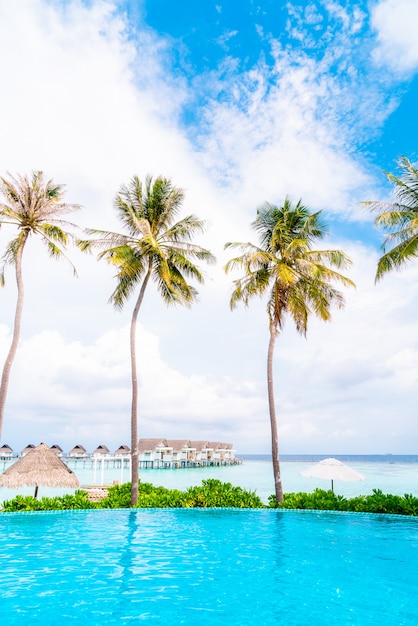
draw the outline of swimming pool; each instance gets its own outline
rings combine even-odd
[[[201,509],[165,510],[104,510],[0,515],[0,590],[2,617],[7,624],[68,624],[84,622],[93,625],[145,623],[246,626],[297,625],[401,625],[418,624],[418,519],[377,515],[298,511]]]

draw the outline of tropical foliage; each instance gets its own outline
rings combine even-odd
[[[274,507],[290,509],[317,510],[333,510],[338,511],[398,514],[416,516],[418,515],[418,498],[410,494],[406,494],[403,496],[388,494],[384,494],[380,489],[374,489],[371,495],[362,495],[349,499],[347,499],[340,495],[335,494],[331,489],[327,491],[319,489],[315,489],[314,493],[292,493],[284,494],[284,501],[278,504],[274,496],[270,496],[269,500],[270,506]]]
[[[115,199],[115,208],[126,233],[121,233],[92,229],[87,232],[96,238],[78,242],[82,250],[99,249],[99,259],[104,259],[117,268],[117,285],[110,299],[117,308],[122,308],[135,290],[139,291],[132,315],[130,339],[132,387],[131,420],[132,488],[131,502],[134,506],[138,500],[138,418],[137,414],[138,400],[138,390],[136,344],[136,327],[138,315],[149,280],[154,281],[163,300],[167,305],[178,304],[189,306],[196,298],[198,291],[187,281],[194,280],[201,284],[204,277],[194,261],[214,262],[214,257],[208,250],[192,243],[194,236],[204,231],[205,223],[192,214],[176,222],[185,194],[167,178],[159,177],[154,180],[149,175],[143,184],[135,175],[128,185],[123,185]]]
[[[410,494],[402,496],[385,494],[380,490],[373,490],[372,494],[348,499],[329,490],[315,489],[314,493],[285,493],[283,501],[278,503],[274,494],[269,497],[269,505],[265,505],[255,493],[215,479],[203,480],[200,486],[191,487],[184,491],[155,486],[149,483],[139,482],[138,492],[139,496],[136,508],[247,508],[269,508],[380,513],[418,516],[418,498]],[[87,492],[80,490],[74,494],[49,498],[45,497],[38,500],[31,496],[18,496],[3,503],[3,512],[80,509],[106,509],[130,508],[131,483],[109,487],[107,498],[97,502],[90,502]]]
[[[254,296],[267,296],[267,311],[270,335],[267,362],[268,397],[272,445],[272,456],[276,498],[278,502],[283,501],[283,490],[280,472],[277,423],[275,405],[273,379],[273,357],[276,338],[282,329],[287,316],[294,320],[297,332],[306,337],[309,316],[313,314],[325,321],[331,319],[331,307],[341,308],[344,304],[344,296],[330,284],[333,280],[345,286],[353,286],[353,282],[335,270],[347,267],[351,262],[341,250],[315,250],[311,247],[323,238],[326,232],[319,213],[312,214],[300,201],[294,206],[287,196],[282,206],[266,203],[257,210],[257,216],[252,225],[259,237],[259,246],[249,243],[227,243],[225,247],[231,249],[239,248],[243,255],[230,259],[225,268],[226,272],[238,269],[244,272],[244,276],[235,280],[230,305],[233,310],[240,301],[247,307]]]
[[[19,342],[24,298],[24,287],[22,269],[22,260],[25,247],[30,235],[38,236],[46,246],[49,254],[52,258],[66,257],[64,251],[71,236],[65,229],[74,229],[75,225],[62,219],[62,216],[79,208],[78,205],[65,203],[63,199],[64,193],[64,185],[56,184],[51,180],[45,180],[42,171],[35,171],[30,178],[20,175],[0,179],[0,226],[10,225],[17,229],[17,234],[8,244],[2,259],[2,265],[0,269],[0,282],[4,286],[5,278],[5,269],[7,265],[13,265],[15,269],[17,288],[17,300],[12,341],[3,369],[0,388],[0,438],[1,434],[11,369]]]
[[[91,509],[96,508],[95,503],[89,501],[85,491],[79,490],[73,495],[68,494],[63,496],[49,497],[45,497],[38,499],[32,496],[23,496],[19,495],[11,500],[3,502],[2,509],[5,512],[31,511],[46,510],[59,510],[82,509]]]
[[[200,507],[222,507],[245,508],[263,508],[263,503],[255,492],[246,490],[238,486],[233,486],[230,482],[224,483],[215,479],[202,480],[202,485],[189,488],[185,494],[184,506],[193,508]]]
[[[380,279],[388,272],[401,269],[412,259],[418,257],[418,170],[411,163],[407,157],[401,157],[399,161],[400,177],[387,172],[387,177],[394,185],[394,203],[371,201],[362,203],[376,213],[375,225],[385,233],[385,240],[383,246],[383,254],[379,260],[376,273],[376,280]]]
[[[223,483],[216,479],[202,480],[202,486],[191,487],[185,491],[157,486],[139,481],[138,488],[138,501],[135,508],[205,508],[209,507],[264,508],[263,503],[255,493],[233,485],[229,483]],[[3,510],[7,512],[29,510],[51,510],[89,508],[129,508],[131,504],[131,483],[126,483],[122,485],[116,485],[109,488],[107,497],[97,502],[89,502],[87,493],[81,490],[76,492],[74,496],[69,495],[52,498],[43,498],[38,500],[31,496],[16,496],[13,500],[3,502]]]

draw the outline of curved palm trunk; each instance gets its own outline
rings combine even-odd
[[[17,290],[17,299],[12,340],[10,348],[4,364],[1,381],[0,390],[0,440],[1,438],[6,400],[8,391],[9,381],[11,369],[16,353],[20,337],[21,322],[22,318],[24,295],[24,287],[22,273],[22,258],[24,246],[28,237],[28,232],[23,233],[21,244],[18,249],[15,262]]]
[[[138,313],[144,296],[145,290],[151,274],[152,266],[150,264],[146,275],[142,284],[141,288],[133,313],[131,322],[130,337],[131,370],[132,390],[131,419],[131,477],[132,484],[131,493],[131,506],[137,505],[138,500],[139,463],[138,438],[138,390],[137,368],[136,353],[136,328]]]
[[[267,369],[268,396],[269,406],[269,410],[271,429],[272,453],[273,470],[275,487],[276,502],[280,502],[283,501],[283,493],[280,469],[277,421],[276,416],[274,395],[273,374],[273,360],[274,350],[277,333],[276,328],[271,328],[270,333],[270,337],[268,350]]]

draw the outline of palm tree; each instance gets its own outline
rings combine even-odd
[[[312,313],[325,321],[331,318],[330,310],[333,305],[341,309],[344,304],[343,295],[330,285],[329,281],[338,281],[346,286],[354,286],[353,282],[332,268],[342,269],[351,263],[348,257],[340,250],[311,250],[312,244],[325,236],[325,229],[320,220],[320,212],[313,214],[299,201],[294,207],[287,197],[281,207],[266,203],[257,210],[257,216],[252,226],[259,236],[259,247],[249,243],[227,243],[225,248],[239,248],[244,254],[230,260],[225,267],[226,272],[236,269],[244,269],[245,275],[235,281],[230,303],[233,310],[240,301],[247,307],[252,297],[268,294],[267,307],[270,335],[267,362],[267,382],[272,444],[272,455],[276,502],[284,500],[280,469],[277,421],[276,417],[273,380],[273,357],[276,338],[283,328],[286,314],[293,319],[298,333],[306,337],[308,317]]]
[[[24,298],[24,286],[22,272],[22,260],[25,247],[30,235],[38,235],[47,247],[49,255],[54,258],[66,257],[64,251],[71,235],[64,228],[75,228],[75,225],[62,219],[61,216],[81,207],[63,202],[64,189],[63,185],[56,184],[51,180],[45,180],[41,171],[34,171],[31,178],[21,175],[14,176],[9,175],[8,179],[0,177],[0,195],[3,200],[0,204],[0,225],[11,225],[17,227],[18,233],[16,237],[9,242],[2,258],[3,264],[0,270],[0,283],[4,287],[5,279],[5,269],[7,265],[15,265],[17,289],[17,300],[12,341],[9,351],[4,364],[0,388],[0,438],[1,436],[10,373],[19,342]],[[70,263],[75,274],[75,267]]]
[[[383,254],[378,263],[376,274],[376,281],[380,280],[386,273],[394,269],[400,269],[411,259],[418,256],[418,169],[414,168],[408,158],[403,156],[399,160],[398,165],[402,172],[401,177],[386,173],[389,180],[395,184],[394,203],[370,201],[362,203],[378,214],[375,220],[375,225],[383,230],[386,234],[385,241],[383,245]]]
[[[130,332],[131,375],[132,385],[131,424],[132,478],[131,504],[135,505],[138,500],[138,433],[137,416],[138,390],[136,348],[136,326],[138,314],[150,279],[155,281],[158,291],[167,305],[176,304],[190,305],[196,299],[197,291],[187,282],[190,277],[203,284],[203,276],[193,260],[215,262],[214,256],[207,250],[191,243],[193,236],[204,231],[205,223],[193,215],[174,222],[184,198],[184,191],[173,186],[169,179],[158,177],[154,180],[148,175],[144,185],[135,175],[128,185],[123,185],[116,196],[114,205],[127,234],[91,229],[86,232],[91,235],[98,235],[97,239],[80,241],[81,250],[100,249],[99,255],[117,268],[117,285],[109,300],[121,310],[131,294],[139,287],[139,291],[133,311]]]

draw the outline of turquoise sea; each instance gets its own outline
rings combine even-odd
[[[334,491],[346,497],[372,493],[373,489],[380,489],[385,493],[402,495],[406,493],[418,496],[418,455],[281,455],[281,469],[284,492],[312,491],[316,488],[331,489],[330,481],[303,477],[299,473],[328,456],[333,456],[364,476],[364,481],[350,482],[334,481]],[[214,478],[254,491],[267,503],[268,496],[274,492],[274,486],[271,461],[269,455],[238,455],[242,460],[242,464],[233,466],[200,468],[174,469],[140,470],[141,481],[172,488],[185,489],[190,486],[199,485],[203,479]],[[81,485],[111,484],[115,481],[124,482],[129,481],[129,471],[113,467],[113,463],[106,464],[102,467],[99,460],[94,471],[92,461],[72,460],[67,463],[78,476]],[[33,488],[29,487],[18,491],[0,488],[0,502],[14,496],[16,493],[27,494],[33,493]],[[39,495],[57,495],[64,491],[40,488]],[[10,465],[10,462],[0,461],[0,473]]]

